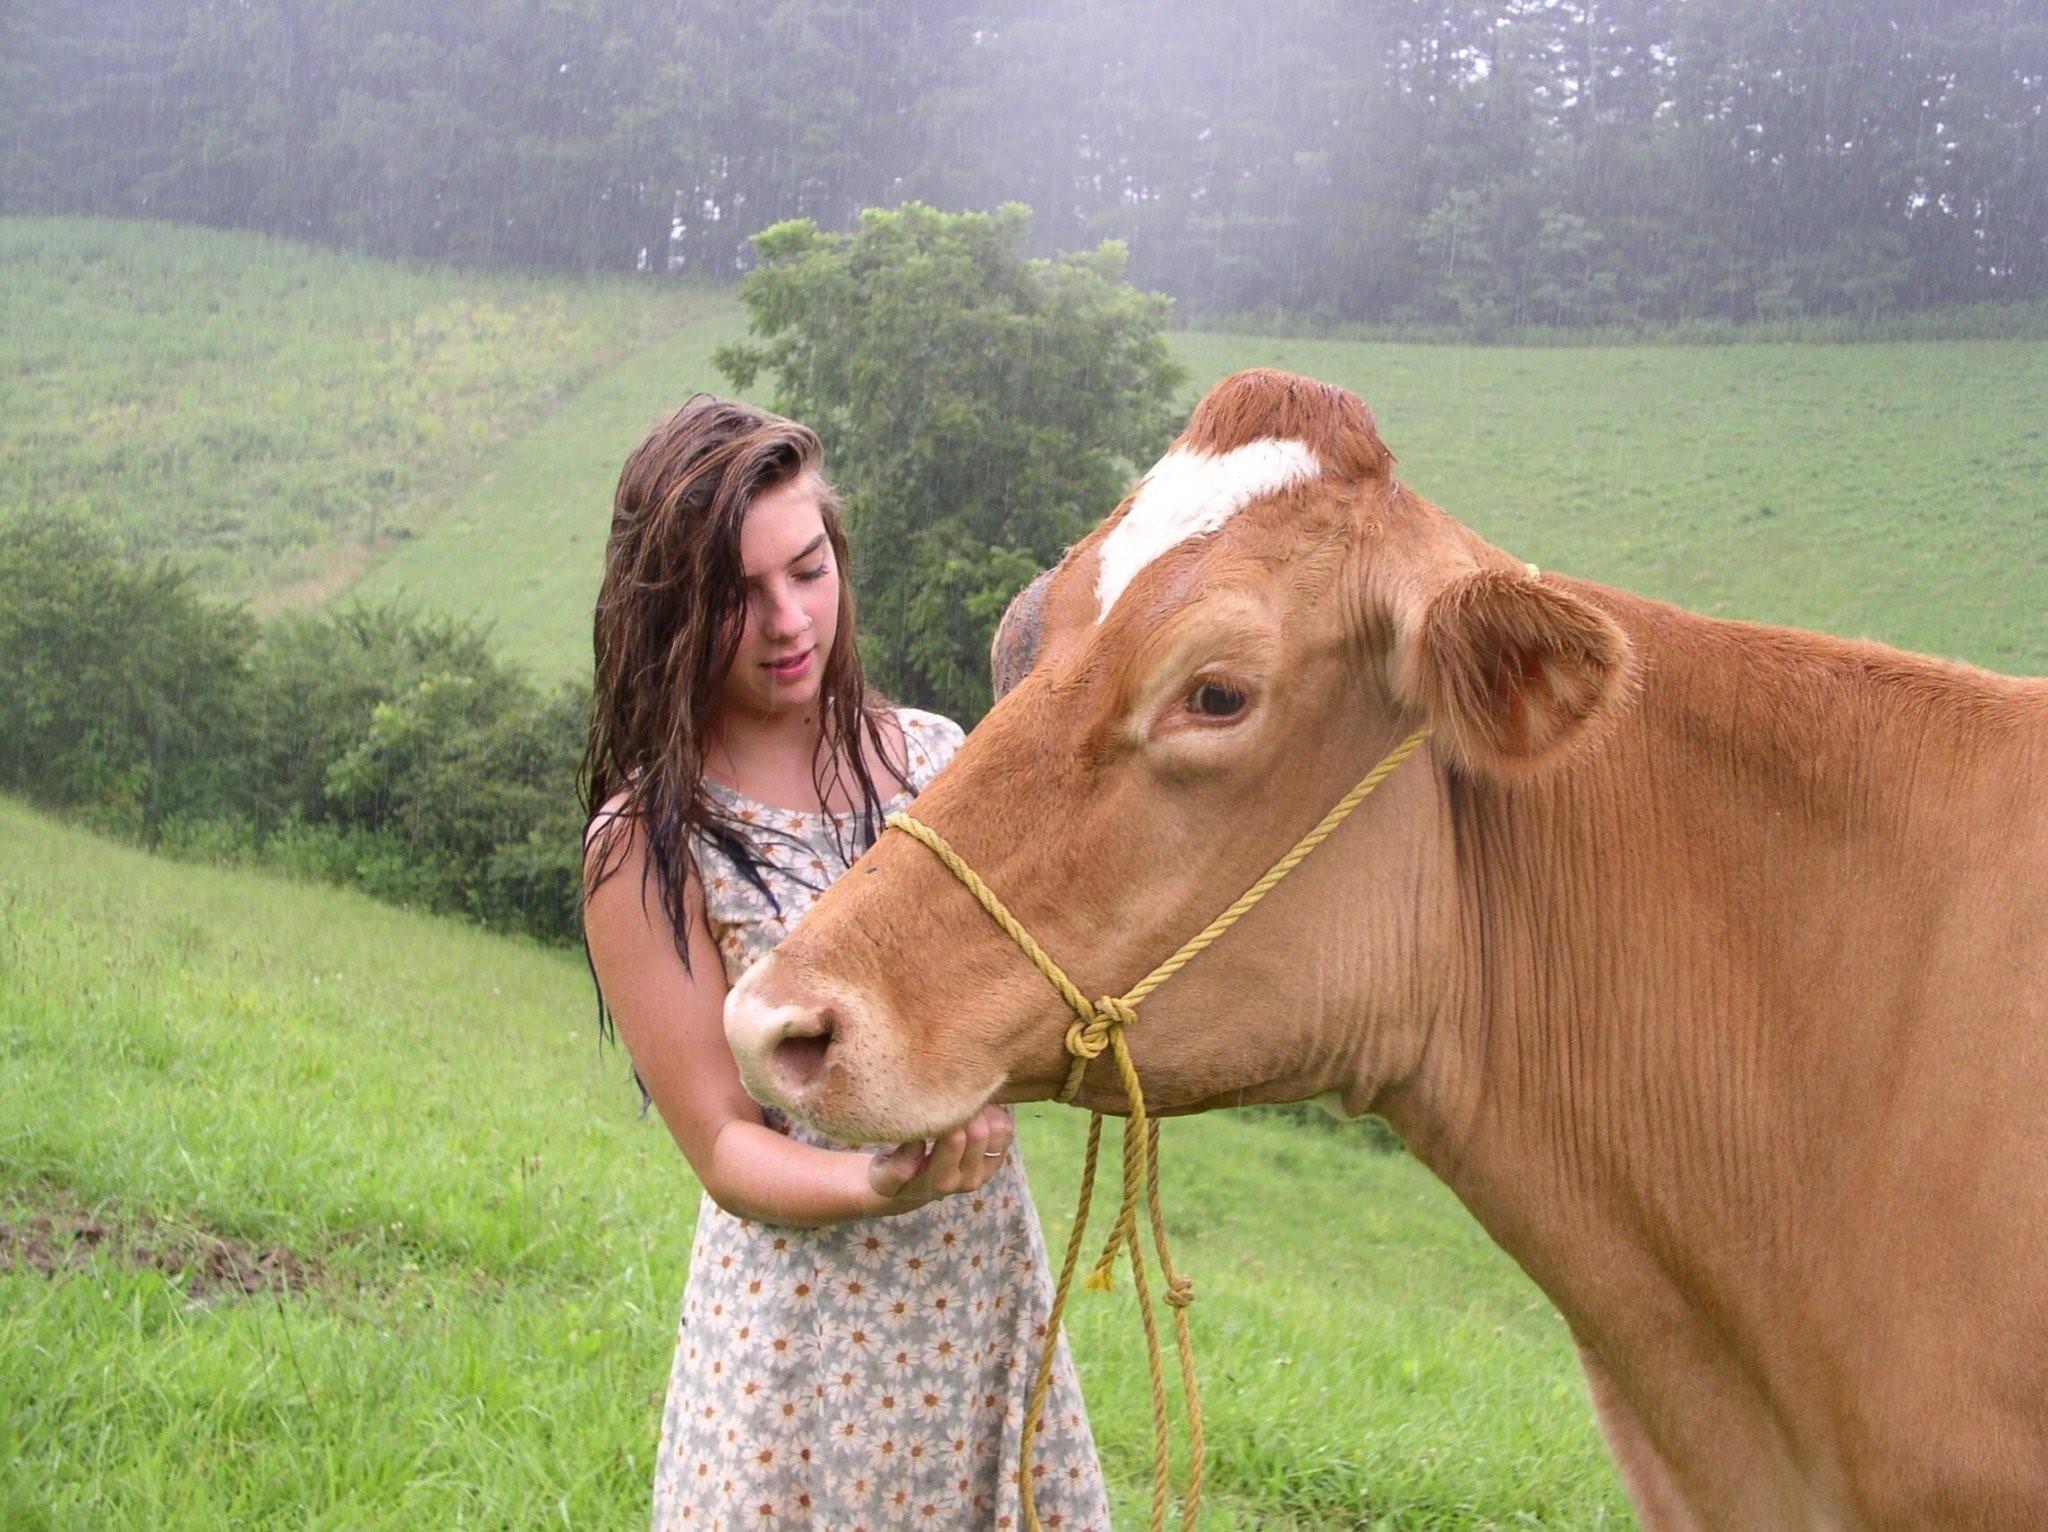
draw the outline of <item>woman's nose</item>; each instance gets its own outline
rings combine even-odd
[[[764,596],[764,608],[762,624],[763,634],[773,641],[783,641],[799,635],[807,625],[808,619],[793,590],[769,591]]]

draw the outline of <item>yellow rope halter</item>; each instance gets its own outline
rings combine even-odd
[[[1186,1310],[1193,1299],[1192,1284],[1172,1267],[1159,1195],[1157,1123],[1148,1118],[1139,1079],[1124,1036],[1139,1003],[1237,922],[1335,830],[1364,799],[1430,735],[1425,725],[1395,747],[1271,868],[1216,918],[1123,995],[1091,1003],[982,880],[936,831],[904,812],[890,815],[885,824],[921,842],[945,865],[1062,996],[1075,1015],[1064,1040],[1071,1060],[1058,1100],[1072,1102],[1090,1061],[1110,1051],[1130,1106],[1123,1141],[1123,1197],[1116,1221],[1084,1286],[1107,1291],[1118,1252],[1127,1252],[1145,1335],[1153,1417],[1155,1468],[1150,1528],[1164,1529],[1169,1494],[1168,1427],[1165,1381],[1155,1313],[1137,1225],[1137,1202],[1143,1194],[1175,1329],[1177,1353],[1189,1418],[1189,1479],[1182,1503],[1182,1526],[1192,1526],[1198,1515],[1204,1475],[1205,1441]],[[1091,1116],[1077,1208],[1047,1324],[1047,1332],[1022,1429],[1019,1472],[1021,1506],[1030,1532],[1040,1532],[1030,1463],[1033,1440],[1041,1420],[1068,1294],[1085,1234],[1098,1163],[1103,1120],[1100,1111]]]

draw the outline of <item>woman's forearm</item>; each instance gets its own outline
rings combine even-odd
[[[758,1122],[734,1119],[720,1128],[702,1179],[713,1200],[729,1213],[766,1224],[811,1228],[911,1211],[926,1199],[884,1197],[873,1189],[869,1177],[870,1154],[864,1150],[834,1150],[800,1143]]]

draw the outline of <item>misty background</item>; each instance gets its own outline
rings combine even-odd
[[[1259,314],[1486,334],[1515,326],[1659,325],[1875,314],[2040,298],[2048,281],[2048,178],[2042,164],[2048,13],[2039,0],[1514,0],[1501,4],[1286,0],[1136,4],[1097,0],[692,0],[478,0],[460,5],[304,0],[12,0],[0,19],[0,205],[9,211],[141,216],[273,232],[375,254],[528,270],[734,276],[749,264],[749,236],[790,216],[846,229],[862,208],[919,199],[949,209],[1029,204],[1035,254],[1128,240],[1132,282],[1177,298],[1183,315]]]

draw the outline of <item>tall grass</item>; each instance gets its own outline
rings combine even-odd
[[[0,802],[0,1225],[55,1207],[92,1209],[99,1220],[286,1247],[318,1274],[298,1291],[195,1298],[186,1278],[96,1255],[60,1275],[0,1270],[0,1523],[12,1526],[602,1527],[641,1521],[698,1190],[664,1131],[640,1117],[619,1056],[595,1047],[588,981],[575,957],[393,910],[347,893],[155,859]],[[1627,1522],[1559,1318],[1416,1163],[1276,1122],[1218,1116],[1167,1125],[1165,1175],[1179,1263],[1195,1278],[1217,1527],[1593,1527]],[[1080,1298],[1074,1343],[1122,1525],[1141,1519],[1150,1476],[1144,1375],[1127,1298]],[[1078,1115],[1050,1107],[1024,1112],[1020,1138],[1056,1246],[1070,1206],[1083,1124]]]

